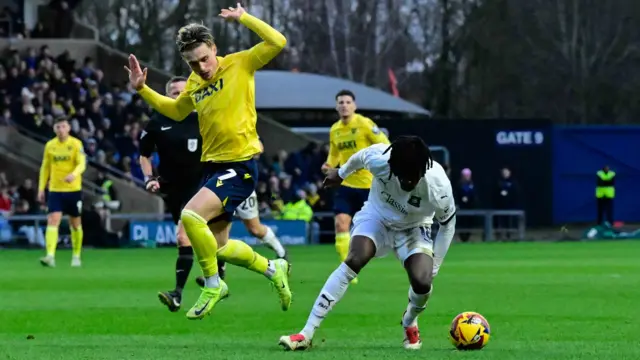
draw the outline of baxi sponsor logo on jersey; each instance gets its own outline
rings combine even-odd
[[[496,132],[496,144],[499,146],[539,146],[543,144],[545,140],[545,137],[543,131],[535,130],[520,130],[518,131],[500,131]]]
[[[195,100],[196,104],[208,97],[217,92],[222,90],[224,86],[224,81],[221,77],[220,79],[204,88],[194,93],[193,96]]]
[[[130,224],[130,241],[137,242],[152,241],[160,245],[176,244],[176,226],[173,222],[165,221],[132,221]],[[307,223],[303,221],[263,220],[262,223],[272,229],[283,245],[303,245],[309,243],[308,238]],[[250,245],[255,245],[259,244],[258,240],[249,233],[244,225],[239,221],[234,221],[230,234],[230,238],[241,240]]]

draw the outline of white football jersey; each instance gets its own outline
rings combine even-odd
[[[384,144],[375,144],[352,155],[347,163],[339,169],[339,176],[344,179],[353,172],[362,168],[369,170],[374,177],[368,199],[365,203],[362,210],[370,214],[375,213],[379,214],[379,219],[388,227],[395,230],[404,230],[424,225],[431,225],[434,218],[441,223],[449,220],[455,214],[456,208],[451,184],[442,166],[433,160],[433,166],[429,169],[413,191],[409,192],[402,190],[398,177],[391,175],[388,162],[391,151],[383,154],[390,145]]]

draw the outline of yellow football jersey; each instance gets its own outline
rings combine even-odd
[[[47,142],[44,151],[39,180],[39,190],[44,191],[48,184],[48,188],[50,192],[73,192],[82,190],[82,175],[86,168],[86,156],[84,152],[82,141],[70,135],[64,142],[60,141],[57,137]],[[69,183],[64,180],[70,173],[76,176],[74,180]]]
[[[380,143],[389,144],[389,140],[386,136],[371,119],[355,113],[350,120],[345,124],[340,120],[335,123],[330,130],[330,149],[327,163],[334,168],[346,163],[351,156],[357,152],[374,144]],[[354,173],[346,178],[342,185],[354,188],[370,189],[373,176],[369,171],[363,169]]]
[[[172,100],[157,93],[146,86],[138,92],[155,109],[166,116],[178,121],[183,120],[194,108],[198,114],[200,130],[203,141],[201,161],[206,162],[232,162],[248,160],[262,151],[256,128],[257,114],[255,107],[255,86],[254,73],[275,57],[286,46],[286,38],[267,24],[246,13],[240,17],[240,22],[258,34],[264,41],[248,50],[217,58],[219,67],[211,80],[205,80],[193,71],[188,79],[184,92],[180,94],[176,100]]]

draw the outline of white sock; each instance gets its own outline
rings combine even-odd
[[[265,273],[265,276],[270,279],[271,279],[276,272],[276,268],[274,262],[270,260],[268,260],[268,267]]]
[[[267,231],[263,238],[259,239],[260,241],[268,246],[275,251],[277,256],[280,258],[284,256],[285,254],[285,250],[276,236],[270,227],[266,227]]]
[[[216,288],[220,287],[220,281],[219,274],[216,273],[215,275],[209,277],[205,277],[205,287],[210,288]]]
[[[420,313],[422,313],[425,309],[430,296],[433,291],[433,286],[427,294],[416,294],[410,286],[409,289],[409,303],[406,310],[402,320],[403,327],[417,326],[417,319]]]
[[[308,339],[312,339],[316,330],[332,308],[344,295],[351,281],[358,275],[344,263],[342,263],[330,276],[325,283],[314,305],[304,328],[300,333]]]

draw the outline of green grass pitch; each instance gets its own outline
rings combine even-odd
[[[69,266],[70,252],[59,250],[56,269],[43,268],[37,263],[41,252],[5,250],[0,252],[0,359],[252,359],[396,359],[403,358],[442,359],[640,359],[637,335],[640,328],[634,315],[640,302],[640,241],[586,243],[454,244],[434,285],[434,295],[420,321],[423,347],[418,353],[402,350],[403,331],[398,321],[406,305],[408,282],[399,263],[392,257],[374,260],[362,274],[358,285],[352,286],[318,331],[313,349],[306,353],[286,353],[277,346],[279,336],[299,331],[304,324],[311,306],[325,280],[337,265],[337,258],[331,245],[291,248],[293,267],[291,282],[294,293],[294,302],[289,312],[280,311],[277,295],[263,277],[240,268],[229,268],[228,275],[231,297],[216,307],[212,315],[201,321],[187,321],[185,312],[199,294],[191,278],[180,313],[170,313],[157,299],[156,291],[169,289],[173,285],[175,249],[87,250],[84,254],[84,268],[76,269]],[[492,327],[492,337],[487,347],[479,352],[459,352],[452,349],[447,336],[448,325],[456,314],[466,310],[477,311],[486,316]]]

